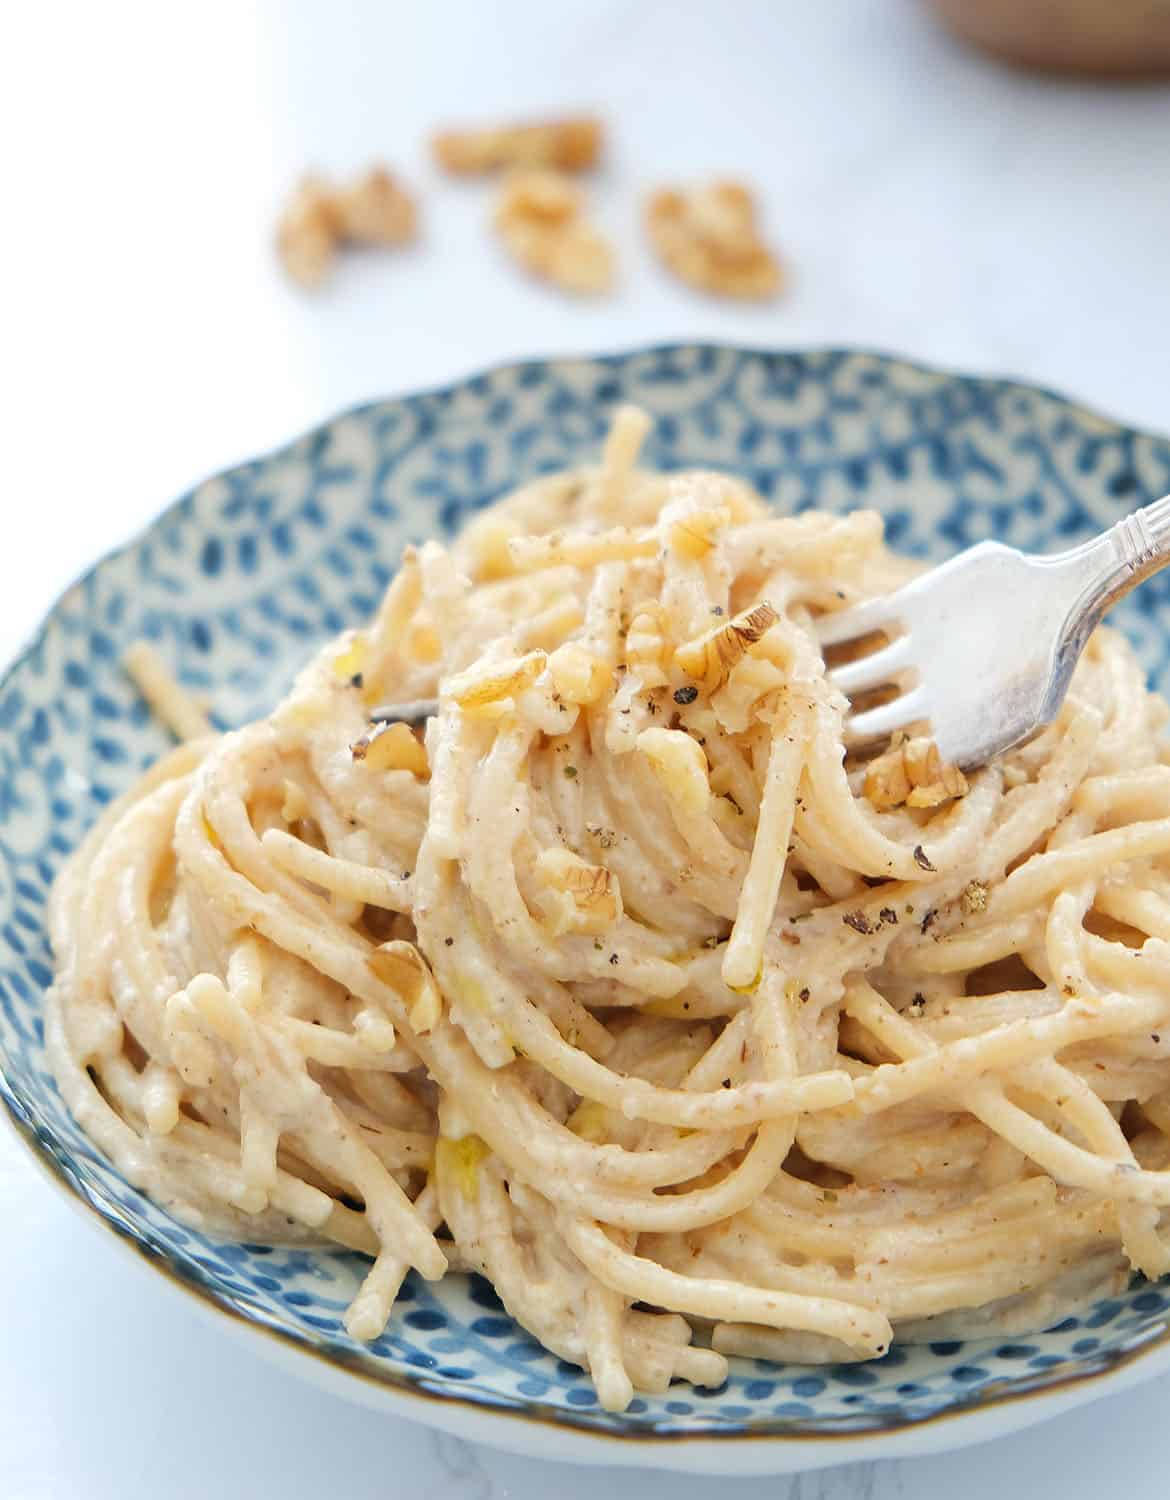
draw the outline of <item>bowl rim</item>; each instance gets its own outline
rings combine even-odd
[[[958,1447],[1032,1424],[1170,1369],[1170,1318],[1124,1346],[1095,1354],[1061,1377],[1048,1370],[1025,1382],[1013,1376],[993,1381],[941,1411],[915,1416],[874,1414],[872,1420],[850,1417],[838,1431],[795,1418],[781,1431],[705,1427],[666,1434],[645,1426],[601,1429],[582,1414],[533,1398],[514,1405],[488,1402],[456,1389],[432,1390],[402,1373],[344,1359],[289,1328],[266,1323],[234,1298],[158,1252],[142,1235],[86,1190],[63,1150],[42,1136],[43,1128],[20,1098],[0,1056],[0,1111],[45,1177],[96,1231],[106,1230],[134,1258],[146,1261],[202,1311],[269,1357],[342,1396],[464,1435],[471,1426],[476,1440],[540,1456],[610,1464],[649,1462],[668,1468],[713,1473],[735,1451],[741,1472],[769,1473]],[[182,510],[205,484],[283,458],[345,420],[452,396],[477,382],[576,365],[620,367],[638,359],[706,354],[747,358],[864,358],[920,376],[1037,394],[1128,437],[1162,438],[1041,383],[983,373],[973,374],[878,349],[835,344],[783,347],[704,340],[669,340],[605,351],[505,360],[420,389],[350,405],[258,453],[212,472],[193,484],[119,544],[105,551],[58,594],[0,674],[0,693],[42,645],[63,602],[112,563],[129,554]]]

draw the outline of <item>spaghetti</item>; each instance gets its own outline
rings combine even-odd
[[[681,1379],[717,1386],[731,1354],[809,1361],[880,1357],[895,1336],[908,1340],[1035,1328],[1139,1270],[1155,1278],[1170,1262],[1170,756],[1160,736],[1167,715],[1120,638],[1102,630],[1090,642],[1057,725],[990,768],[942,783],[928,805],[874,805],[842,744],[843,701],[829,685],[810,621],[898,584],[909,567],[884,549],[876,515],[771,517],[745,483],[709,472],[663,477],[634,467],[647,419],[621,410],[598,468],[538,479],[482,513],[454,545],[409,548],[372,624],[326,647],[268,719],[219,737],[144,652],[131,658],[137,681],[186,741],[106,813],[57,882],[51,917],[59,970],[48,1004],[47,1040],[60,1086],[78,1121],[130,1179],[184,1218],[250,1239],[326,1238],[374,1257],[346,1321],[355,1339],[379,1335],[405,1275],[476,1269],[491,1280],[511,1314],[554,1353],[589,1370],[607,1408]],[[425,732],[404,721],[437,694]]]

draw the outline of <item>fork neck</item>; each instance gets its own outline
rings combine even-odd
[[[1076,591],[1069,617],[1089,629],[1097,624],[1105,612],[1138,584],[1170,563],[1170,499],[1169,495],[1128,515],[1106,531],[1082,545],[1051,557],[1048,561],[1068,576]]]

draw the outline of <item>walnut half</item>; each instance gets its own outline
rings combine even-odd
[[[341,235],[346,242],[356,244],[393,246],[409,243],[417,233],[417,208],[414,200],[387,170],[376,165],[355,183],[338,191],[335,200]]]
[[[647,201],[645,218],[648,238],[661,260],[679,279],[700,290],[720,296],[760,300],[772,297],[781,288],[781,271],[776,258],[760,237],[756,223],[755,199],[748,188],[733,181],[717,181],[701,188],[685,190],[665,189],[653,193]]]
[[[331,268],[336,252],[339,235],[339,227],[333,193],[328,184],[315,177],[306,176],[285,208],[278,225],[277,248],[286,273],[300,285],[311,288],[322,283]]]
[[[414,200],[385,168],[374,166],[353,184],[338,188],[321,178],[307,175],[289,202],[278,225],[277,249],[286,271],[295,282],[309,288],[321,285],[331,269],[339,247],[345,244],[396,246],[413,241],[417,231],[417,208]]]
[[[495,216],[495,226],[509,253],[530,272],[574,294],[594,294],[607,290],[613,279],[613,255],[607,240],[583,218],[583,198],[578,188],[563,175],[548,170],[518,171],[506,178]]]
[[[446,171],[460,175],[483,174],[509,167],[552,168],[564,171],[578,171],[593,167],[600,156],[603,134],[600,120],[585,116],[522,125],[514,124],[486,128],[446,130],[433,135],[432,147],[436,160]]]

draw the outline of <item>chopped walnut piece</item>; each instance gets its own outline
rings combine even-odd
[[[867,769],[864,784],[864,795],[876,809],[885,810],[904,805],[919,808],[935,807],[946,801],[965,795],[968,789],[967,780],[959,768],[943,761],[934,741],[926,737],[907,738],[898,734],[887,751],[873,761]]]
[[[529,272],[575,294],[594,294],[606,290],[613,281],[613,256],[609,243],[583,218],[581,192],[566,178],[553,171],[517,171],[506,179],[495,217],[495,226],[509,252]]]
[[[874,760],[867,768],[864,783],[864,794],[873,806],[880,810],[890,809],[904,804],[912,788],[900,750],[889,750]]]
[[[780,265],[758,234],[754,196],[745,186],[734,182],[718,181],[700,188],[687,190],[664,189],[651,194],[646,206],[647,235],[663,263],[678,277],[697,289],[718,295],[750,299],[771,298],[781,287]]]
[[[547,665],[547,654],[542,651],[532,651],[520,657],[483,665],[477,664],[450,678],[441,686],[443,694],[452,698],[466,712],[490,710],[511,700],[531,686]]]
[[[320,285],[328,274],[340,246],[347,243],[388,246],[405,244],[414,238],[417,230],[417,209],[414,200],[383,167],[373,167],[355,183],[338,189],[323,179],[311,176],[304,178],[280,219],[277,240],[279,255],[290,277],[306,288]]]
[[[568,703],[586,705],[594,703],[607,692],[612,682],[613,673],[607,663],[575,642],[569,642],[554,650],[548,658],[548,665],[555,691]]]
[[[648,600],[637,604],[631,609],[629,625],[626,637],[626,663],[640,670],[645,685],[651,687],[663,685],[668,679],[664,670],[668,652],[666,633],[667,624],[665,612],[658,601]]]
[[[674,521],[670,528],[669,534],[671,547],[680,557],[692,561],[700,561],[709,554],[715,545],[715,533],[731,522],[731,510],[726,507],[714,507],[706,510],[694,511]]]
[[[568,898],[567,903],[561,903],[557,914],[559,931],[572,930],[599,934],[621,918],[622,912],[621,894],[617,876],[605,867],[588,863],[568,849],[554,847],[543,850],[536,860],[537,871],[553,892],[557,892]]]
[[[372,771],[406,770],[418,778],[429,779],[430,769],[425,746],[405,722],[373,723],[364,735],[350,745],[352,759],[362,763]]]
[[[987,883],[979,880],[971,880],[960,894],[960,906],[964,915],[975,915],[986,910],[989,897],[989,889]]]
[[[742,611],[727,622],[677,648],[674,658],[676,665],[710,692],[716,691],[727,679],[733,668],[762,638],[779,617],[770,601],[762,600],[752,608]]]
[[[544,167],[567,171],[577,171],[593,167],[601,154],[603,133],[600,121],[593,117],[573,117],[548,122],[473,129],[458,129],[439,132],[432,138],[432,148],[437,161],[445,170],[460,175],[485,173],[509,167]]]
[[[636,743],[667,794],[689,815],[698,815],[706,811],[711,801],[711,790],[708,779],[709,769],[705,754],[696,741],[684,732],[660,728],[649,728],[640,732]]]
[[[412,1029],[419,1034],[432,1030],[442,1016],[442,998],[426,960],[413,944],[397,940],[384,943],[369,954],[367,962],[376,977],[396,990],[408,1005],[408,1016]]]

